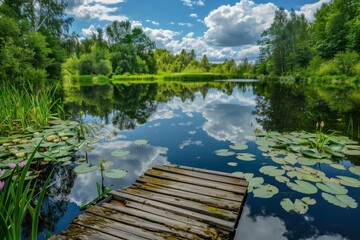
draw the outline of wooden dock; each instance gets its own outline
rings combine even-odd
[[[154,166],[138,178],[134,184],[129,187],[111,191],[111,197],[104,203],[90,208],[83,214],[74,219],[67,229],[51,239],[126,239],[137,240],[152,239],[156,240],[167,239],[233,239],[246,196],[248,183],[243,179],[227,173],[174,165]]]

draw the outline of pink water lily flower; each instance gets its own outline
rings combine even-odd
[[[5,184],[5,182],[4,181],[0,181],[0,190],[2,190]]]
[[[23,167],[27,164],[27,160],[23,161],[17,164],[21,167]]]
[[[0,176],[6,171],[1,169],[0,169]]]
[[[10,168],[13,169],[17,166],[15,165],[17,164],[12,163],[8,164],[9,169]]]

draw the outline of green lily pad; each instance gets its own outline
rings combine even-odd
[[[346,170],[346,169],[343,165],[339,164],[331,164],[328,166],[332,166],[330,167],[340,170]]]
[[[278,182],[285,183],[290,182],[290,179],[284,176],[275,176],[275,178]]]
[[[264,179],[261,177],[254,177],[256,178],[252,178],[248,180],[249,184],[249,185],[247,186],[252,187],[254,188],[259,186],[264,183]]]
[[[316,158],[314,159],[320,158],[320,159],[324,157],[324,155],[321,155],[318,151],[311,149],[305,149],[307,150],[302,150],[301,153],[305,156],[311,158]]]
[[[360,145],[346,145],[347,150],[348,149],[355,150],[360,150]]]
[[[63,157],[65,158],[61,158],[57,159],[57,161],[62,162],[66,162],[71,160],[73,158],[69,157]]]
[[[293,154],[290,154],[284,158],[284,161],[292,165],[295,165],[297,162],[297,156]]]
[[[324,199],[330,203],[343,208],[357,208],[358,205],[356,201],[351,197],[347,195],[332,195],[324,192],[321,194]]]
[[[272,141],[264,139],[261,139],[254,142],[257,144],[257,145],[266,147],[270,146],[274,146],[276,144]]]
[[[279,164],[286,164],[286,163],[284,159],[285,158],[271,157],[271,160]]]
[[[214,151],[215,155],[220,156],[225,156],[223,157],[227,156],[231,156],[235,154],[235,152],[230,151],[227,149],[218,149],[220,150],[216,150],[215,153]]]
[[[237,144],[228,146],[232,149],[235,150],[245,150],[249,147],[248,146],[244,144],[239,143]]]
[[[245,161],[252,161],[256,160],[255,157],[255,155],[247,153],[238,153],[236,157],[237,159]]]
[[[130,151],[124,150],[116,150],[112,152],[111,155],[115,157],[122,157],[127,155],[131,152]]]
[[[308,204],[307,204],[301,200],[300,199],[296,199],[294,204],[295,208],[294,211],[299,214],[305,214],[308,210],[309,209]]]
[[[336,177],[340,179],[340,183],[343,185],[351,187],[360,187],[360,181],[357,179],[351,177],[343,176],[338,176]]]
[[[82,164],[74,168],[74,171],[79,174],[83,174],[87,173],[92,172],[99,169],[99,166],[95,165],[87,164]]]
[[[259,169],[260,172],[266,175],[273,176],[273,177],[275,176],[279,176],[284,174],[285,172],[285,170],[277,168],[278,167],[272,166],[264,166]]]
[[[227,164],[230,166],[238,166],[238,163],[236,162],[228,162]]]
[[[321,178],[320,178],[317,176],[312,175],[308,174],[304,175],[300,178],[303,180],[305,180],[313,182],[322,182]]]
[[[308,197],[304,197],[300,200],[302,201],[309,205],[315,205],[316,204],[316,200],[312,198]]]
[[[313,194],[317,193],[318,189],[312,184],[311,183],[300,180],[295,180],[295,183],[289,182],[287,184],[288,187],[293,190],[302,193],[309,194]]]
[[[279,192],[278,188],[272,185],[268,184],[264,185],[262,185],[258,188],[253,191],[254,195],[254,197],[263,198],[270,198],[277,194]]]
[[[134,141],[134,144],[139,145],[147,145],[149,142],[146,140],[142,139],[138,139]]]
[[[263,152],[268,152],[270,149],[268,147],[264,146],[258,146],[258,149]]]
[[[339,184],[334,183],[330,182],[325,182],[323,183],[316,183],[316,186],[323,191],[328,193],[335,194],[347,194],[348,190],[343,186],[342,186]]]
[[[360,155],[360,150],[353,150],[347,149],[349,150],[345,150],[344,153],[345,154],[347,155],[358,156]]]
[[[349,168],[349,171],[352,172],[352,173],[357,175],[360,176],[360,166],[353,166]]]
[[[69,165],[73,162],[69,161],[64,162],[61,164],[64,166]]]
[[[117,169],[112,169],[104,173],[105,176],[109,178],[122,178],[126,176],[128,172],[127,170]]]
[[[290,212],[294,210],[295,208],[294,204],[289,198],[285,198],[281,200],[280,204],[285,211]]]

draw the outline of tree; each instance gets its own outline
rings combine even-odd
[[[211,64],[210,64],[208,59],[206,55],[207,54],[204,54],[200,62],[199,66],[204,69],[205,72],[209,72],[210,68],[211,68]]]

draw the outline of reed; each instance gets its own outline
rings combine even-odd
[[[59,100],[54,97],[57,90],[57,86],[50,87],[37,91],[31,88],[18,88],[9,84],[2,84],[0,87],[0,100],[2,104],[0,106],[0,135],[6,135],[23,132],[29,127],[37,129],[48,125],[48,121],[59,116],[61,113],[62,106]]]

